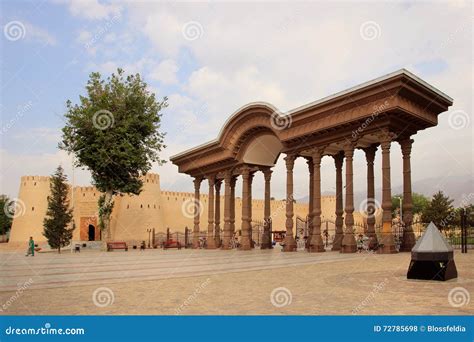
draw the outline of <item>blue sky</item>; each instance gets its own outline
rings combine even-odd
[[[66,99],[76,102],[82,93],[90,72],[96,70],[108,76],[117,66],[128,72],[140,72],[157,96],[168,96],[170,105],[163,118],[163,130],[167,132],[167,149],[163,153],[164,158],[216,137],[223,123],[238,108],[251,101],[266,101],[285,111],[401,68],[406,68],[455,99],[451,112],[440,115],[439,126],[419,133],[414,139],[413,181],[429,178],[456,178],[472,179],[473,156],[472,91],[472,4],[467,1],[424,3],[393,2],[377,3],[372,2],[240,3],[119,2],[88,0],[57,0],[53,1],[1,1],[1,113],[2,193],[16,197],[21,175],[49,175],[60,162],[71,175],[70,157],[57,150]],[[162,187],[171,190],[192,191],[192,181],[169,163],[163,167],[154,166],[153,170],[161,174]],[[323,190],[331,191],[334,180],[333,163],[323,158]],[[274,174],[274,195],[284,197],[284,170],[280,159]],[[401,184],[399,148],[394,146],[392,156],[394,186]],[[355,170],[365,176],[364,159],[356,153]],[[87,184],[89,179],[87,171],[77,171],[77,184]],[[307,177],[304,161],[297,161],[296,176]],[[296,192],[304,197],[308,189],[305,182],[296,186]],[[255,198],[261,192],[262,182],[257,177]],[[355,189],[363,190],[366,182],[360,182]]]

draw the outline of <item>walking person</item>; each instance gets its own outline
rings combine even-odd
[[[27,252],[26,256],[29,256],[31,254],[33,256],[34,256],[35,248],[35,244],[33,238],[30,236]]]

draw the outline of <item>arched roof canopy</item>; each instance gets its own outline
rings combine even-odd
[[[399,139],[415,134],[419,130],[437,125],[438,115],[448,109],[453,103],[450,97],[406,70],[402,69],[292,110],[283,115],[272,104],[261,102],[251,103],[234,112],[225,123],[216,139],[171,157],[171,161],[178,166],[179,171],[196,177],[213,175],[226,170],[230,170],[243,163],[271,166],[281,152],[310,157],[313,149],[323,149],[323,154],[336,154],[342,150],[344,144],[353,143],[356,148],[363,148],[379,142],[379,134],[388,132]]]

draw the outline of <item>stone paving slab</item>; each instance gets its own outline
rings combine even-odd
[[[87,315],[116,314],[162,314],[166,315],[187,314],[224,315],[247,314],[346,314],[423,314],[474,315],[474,273],[474,253],[465,254],[455,253],[455,259],[460,278],[445,282],[406,280],[406,273],[410,259],[409,252],[392,255],[323,253],[319,254],[298,253],[282,253],[278,251],[261,251],[151,250],[143,252],[138,251],[103,253],[96,252],[58,256],[50,254],[27,259],[20,254],[7,255],[0,252],[0,286],[4,289],[0,293],[0,314],[38,315],[59,314],[83,314]],[[21,287],[30,277],[33,281],[31,285]]]

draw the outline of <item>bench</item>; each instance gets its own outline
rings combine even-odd
[[[181,249],[182,246],[180,242],[175,240],[168,240],[164,242],[163,243],[163,249],[174,248]]]
[[[126,251],[128,251],[128,247],[126,243],[124,242],[108,242],[107,245],[107,251],[111,251],[115,249],[123,249]]]

